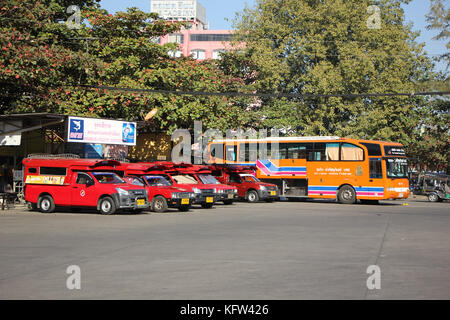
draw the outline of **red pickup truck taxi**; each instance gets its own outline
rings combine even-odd
[[[70,159],[55,159],[27,158],[23,160],[24,167],[25,199],[32,207],[49,214],[54,211],[56,206],[73,207],[88,207],[95,208],[102,214],[113,214],[120,209],[133,212],[139,212],[149,207],[148,195],[144,187],[128,184],[116,174],[120,162],[112,160]]]
[[[195,177],[192,170],[188,169],[193,165],[185,165],[175,164],[171,162],[141,162],[140,164],[147,166],[147,170],[149,177],[160,178],[158,179],[164,178],[171,186],[188,190],[189,192],[193,192],[195,196],[193,203],[195,204],[199,204],[204,208],[212,208],[218,197],[217,190],[214,185],[200,183]]]
[[[237,187],[239,197],[245,199],[250,202],[256,202],[260,200],[263,200],[267,202],[271,202],[279,197],[279,192],[277,186],[273,184],[262,182],[257,178],[255,177],[254,173],[256,168],[249,166],[244,167],[238,166],[210,166],[213,176],[222,183]]]
[[[181,211],[188,211],[190,208],[192,203],[195,199],[195,194],[189,190],[185,188],[174,187],[165,177],[161,176],[149,175],[148,170],[148,166],[132,163],[122,163],[121,168],[125,175],[123,179],[129,183],[142,186],[146,188],[151,205],[150,206],[152,211],[159,212],[165,212],[169,208],[176,208]]]
[[[196,178],[198,182],[202,183],[202,184],[211,186],[215,188],[217,193],[217,201],[222,201],[226,205],[231,205],[234,201],[238,199],[238,189],[234,186],[224,184],[211,175],[212,171],[208,167],[202,166],[196,166],[191,169],[190,174]]]

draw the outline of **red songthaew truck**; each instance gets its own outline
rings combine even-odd
[[[279,197],[278,187],[274,184],[262,182],[254,175],[256,167],[248,166],[212,165],[209,167],[214,177],[222,183],[237,187],[239,197],[245,199],[250,202],[256,202],[260,200],[264,200],[268,202],[272,202]]]
[[[54,211],[56,206],[73,207],[90,207],[95,208],[103,214],[112,214],[119,210],[125,210],[135,212],[139,212],[149,207],[148,195],[145,188],[127,183],[116,174],[120,171],[121,164],[119,161],[111,160],[64,158],[24,158],[23,163],[24,167],[25,199],[33,208],[37,208],[42,212],[49,213]]]
[[[176,164],[172,162],[151,162],[149,163],[139,163],[148,167],[149,176],[160,179],[162,178],[169,182],[171,186],[186,189],[195,194],[194,204],[199,204],[204,208],[211,208],[218,199],[219,201],[219,189],[217,185],[201,183],[195,176],[198,171],[198,167],[190,164]]]
[[[190,208],[192,203],[195,199],[195,194],[188,188],[174,187],[165,177],[148,174],[152,169],[148,166],[138,163],[122,163],[121,168],[124,173],[123,179],[128,182],[134,184],[144,186],[147,191],[149,200],[151,204],[151,210],[157,212],[163,212],[167,210],[167,208],[177,208],[181,211],[188,211]]]

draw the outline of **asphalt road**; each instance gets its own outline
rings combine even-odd
[[[387,201],[379,205],[345,205],[321,201],[261,203],[255,204],[237,203],[231,206],[220,205],[212,209],[196,209],[186,213],[175,211],[159,214],[122,215],[104,216],[94,213],[61,212],[47,215],[20,209],[0,211],[0,299],[446,299],[450,299],[450,203],[432,203],[411,199],[407,201]],[[67,268],[72,265],[80,266],[81,273],[81,289],[70,290],[66,288]],[[381,273],[381,288],[369,290],[366,283],[371,274],[365,273],[370,265],[378,265]]]

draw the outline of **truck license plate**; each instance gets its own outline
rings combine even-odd
[[[185,198],[187,199],[182,199],[181,202],[181,204],[189,204],[189,199]]]
[[[207,197],[206,200],[207,203],[212,203],[214,201],[213,198],[214,197]]]
[[[140,206],[145,206],[145,199],[137,199],[137,205]]]
[[[275,196],[276,196],[276,191],[272,191],[271,190],[270,195]]]

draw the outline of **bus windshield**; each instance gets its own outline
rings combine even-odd
[[[390,178],[408,178],[408,171],[407,160],[403,158],[387,158],[386,161],[386,165],[387,177]]]

